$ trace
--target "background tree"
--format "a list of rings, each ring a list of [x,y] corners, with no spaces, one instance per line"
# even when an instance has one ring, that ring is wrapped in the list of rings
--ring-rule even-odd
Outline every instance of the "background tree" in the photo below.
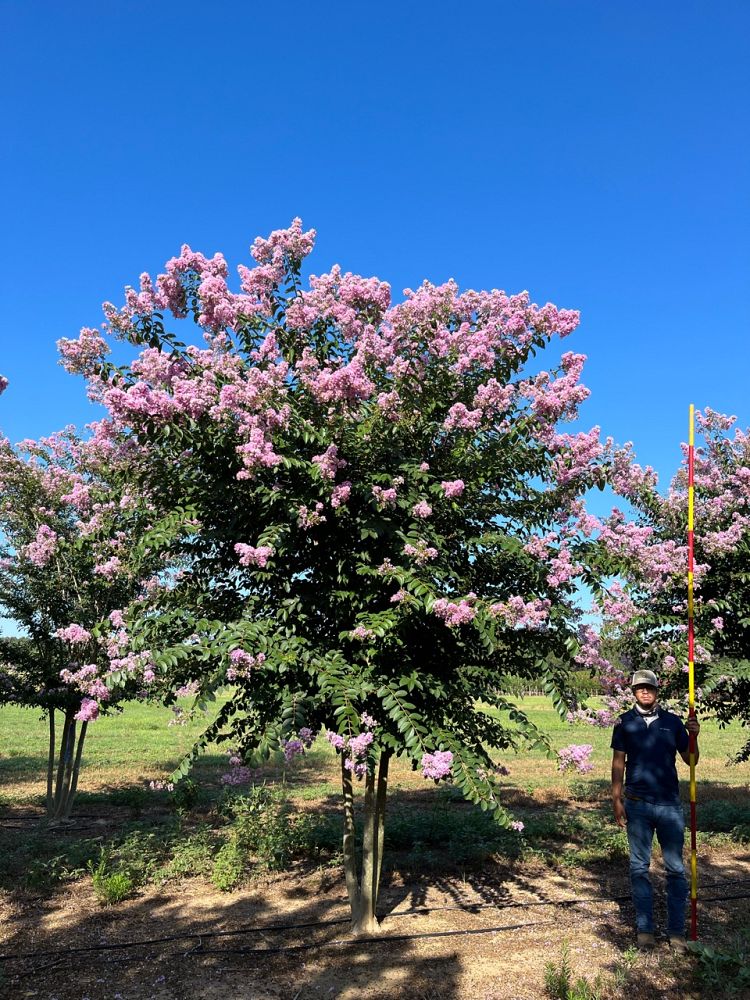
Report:
[[[540,678],[560,706],[579,638],[576,586],[595,580],[588,567],[591,545],[581,493],[602,481],[604,451],[598,429],[573,435],[557,432],[558,421],[574,417],[589,391],[579,382],[584,356],[564,353],[558,370],[522,377],[524,365],[557,334],[564,337],[577,326],[578,313],[530,303],[527,293],[459,291],[454,283],[422,286],[393,307],[387,283],[334,270],[301,285],[301,263],[312,248],[314,234],[295,223],[253,243],[253,268],[239,266],[241,292],[230,292],[224,258],[209,259],[185,246],[155,282],[145,273],[121,310],[105,304],[109,332],[143,348],[128,368],[105,363],[106,341],[93,329],[60,344],[67,367],[88,375],[90,392],[108,408],[111,432],[149,452],[138,466],[138,490],[157,510],[153,528],[135,554],[158,547],[183,566],[148,606],[127,615],[131,650],[150,650],[164,692],[197,681],[203,703],[230,684],[230,696],[202,740],[233,740],[247,757],[302,753],[321,727],[341,756],[345,869],[355,932],[375,930],[389,760],[403,754],[429,779],[451,778],[464,794],[506,824],[515,825],[501,805],[491,751],[542,742],[543,736],[502,692],[503,673]],[[191,317],[205,333],[206,347],[186,346],[164,324],[168,310],[176,320]],[[364,781],[364,832],[361,862],[355,857],[353,782]]]
[[[124,608],[143,590],[124,557],[132,533],[143,523],[144,507],[136,507],[129,492],[114,489],[116,468],[109,439],[103,440],[98,427],[90,440],[84,443],[70,429],[37,442],[26,441],[14,449],[7,440],[0,440],[0,610],[20,627],[20,637],[0,637],[0,702],[40,708],[50,721],[46,805],[50,820],[68,819],[73,805],[88,723],[127,694],[149,683],[148,659],[128,660],[130,683],[113,692],[104,682],[108,672],[118,668],[123,649],[117,627]],[[62,734],[56,734],[56,715],[62,713]],[[107,617],[106,638],[102,635],[102,623]]]
[[[665,496],[659,493],[655,475],[636,466],[628,449],[616,453],[611,473],[612,484],[630,501],[634,515],[629,521],[619,510],[596,529],[608,570],[620,576],[603,598],[605,653],[617,650],[619,663],[609,655],[602,660],[604,682],[613,698],[610,715],[624,705],[626,669],[645,665],[661,673],[665,696],[685,700],[687,685],[687,446],[684,459]],[[703,710],[712,711],[722,723],[737,719],[745,726],[750,725],[750,433],[734,427],[735,419],[708,410],[697,414],[698,443],[695,454],[695,663]],[[750,759],[750,740],[738,751],[738,759]]]

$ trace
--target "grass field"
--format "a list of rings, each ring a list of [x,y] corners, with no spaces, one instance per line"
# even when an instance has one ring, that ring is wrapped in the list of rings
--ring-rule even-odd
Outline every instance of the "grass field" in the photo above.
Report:
[[[339,784],[336,756],[322,738],[287,770],[280,755],[255,773],[254,787],[224,789],[219,778],[227,770],[225,749],[213,749],[201,758],[189,781],[172,793],[149,790],[148,782],[166,779],[210,719],[190,719],[183,725],[170,725],[171,710],[135,702],[119,714],[90,725],[72,826],[50,831],[43,822],[47,728],[36,712],[15,708],[0,709],[0,889],[17,928],[23,925],[23,915],[42,904],[59,915],[72,905],[100,912],[140,913],[148,900],[172,900],[193,908],[210,897],[221,912],[233,912],[244,900],[261,898],[286,913],[295,892],[305,894],[311,879],[318,879],[329,895],[316,893],[318,919],[323,898],[341,904]],[[437,886],[448,901],[475,891],[483,908],[497,898],[496,884],[513,885],[515,891],[547,893],[552,885],[600,894],[602,884],[623,886],[627,852],[626,836],[611,821],[609,799],[610,732],[562,722],[544,697],[529,697],[520,702],[530,719],[550,736],[553,751],[571,743],[592,743],[594,769],[588,776],[559,774],[555,758],[535,750],[499,759],[511,772],[504,780],[506,807],[524,823],[523,835],[499,829],[486,814],[466,804],[450,785],[427,782],[404,761],[394,761],[387,819],[385,875],[388,886],[409,886],[414,898],[426,900]],[[728,757],[744,740],[739,726],[722,729],[709,719],[702,726],[699,772],[699,843],[717,879],[725,869],[742,873],[750,856],[750,765],[728,766]],[[67,932],[35,933],[35,943],[66,943],[84,931],[74,922]],[[423,996],[464,997],[467,986],[448,989],[444,982]],[[193,993],[175,981],[173,992],[154,996],[222,996],[211,992]],[[5,948],[29,947],[30,940],[19,931],[11,933]],[[80,992],[50,991],[50,1000],[80,1000]],[[608,965],[607,989],[586,999],[612,995],[612,970]],[[727,941],[727,929],[718,914],[717,932]],[[463,917],[445,925],[455,934]],[[472,948],[460,945],[466,963]],[[658,980],[649,974],[644,981],[654,987]],[[393,995],[410,995],[394,984]],[[541,996],[532,992],[496,996]],[[390,975],[382,957],[380,974]],[[142,1000],[138,991],[121,995]],[[684,780],[689,770],[677,761]]]

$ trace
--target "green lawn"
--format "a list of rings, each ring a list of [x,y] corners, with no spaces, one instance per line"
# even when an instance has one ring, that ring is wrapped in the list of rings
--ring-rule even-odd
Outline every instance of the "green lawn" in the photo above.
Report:
[[[256,772],[255,788],[224,789],[219,778],[226,770],[226,749],[214,747],[200,759],[189,784],[174,794],[149,791],[148,781],[167,778],[211,718],[191,718],[183,725],[170,725],[172,710],[134,702],[118,714],[90,725],[74,815],[83,819],[67,831],[47,831],[43,823],[25,828],[8,827],[0,852],[0,883],[8,888],[20,883],[42,889],[87,876],[89,864],[107,864],[115,876],[124,872],[135,885],[148,880],[196,875],[240,882],[251,870],[233,851],[239,842],[254,865],[289,864],[295,859],[337,864],[340,835],[338,763],[332,750],[321,737],[310,751],[286,771],[280,754]],[[519,703],[534,723],[549,734],[553,751],[571,743],[592,743],[594,769],[588,776],[559,774],[555,757],[538,750],[505,755],[499,759],[511,772],[503,779],[504,803],[526,826],[522,837],[498,827],[488,815],[465,803],[455,787],[426,781],[403,760],[393,762],[386,840],[390,865],[425,871],[486,864],[495,859],[529,859],[559,868],[604,864],[627,853],[625,837],[611,822],[609,799],[610,732],[578,724],[573,728],[559,718],[545,697],[528,697]],[[709,719],[702,728],[699,773],[699,837],[722,850],[750,842],[750,803],[746,792],[750,765],[726,766],[727,756],[742,743],[744,735],[739,726],[721,729]],[[0,809],[7,815],[44,804],[47,727],[37,712],[6,706],[0,712]],[[270,792],[273,799],[262,803],[260,824],[253,796]]]

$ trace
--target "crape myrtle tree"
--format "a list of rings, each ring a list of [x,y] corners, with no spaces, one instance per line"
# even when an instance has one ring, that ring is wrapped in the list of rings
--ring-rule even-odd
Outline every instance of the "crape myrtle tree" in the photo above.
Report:
[[[39,441],[24,441],[15,448],[5,439],[0,439],[0,611],[20,626],[20,637],[0,637],[0,702],[41,709],[49,724],[46,808],[50,821],[68,819],[74,802],[88,724],[137,688],[145,689],[154,675],[145,656],[129,660],[123,647],[122,608],[133,605],[134,598],[145,593],[141,580],[133,575],[132,561],[124,558],[131,532],[143,533],[145,506],[135,504],[131,493],[114,491],[108,475],[128,450],[120,447],[120,459],[114,461],[111,433],[101,434],[101,424],[85,443],[70,429]],[[112,690],[104,681],[110,671],[119,669],[123,657],[128,666],[128,684]]]
[[[603,592],[602,678],[612,702],[608,710],[579,714],[608,725],[614,712],[624,707],[628,697],[627,678],[622,667],[649,666],[661,675],[665,696],[685,702],[687,686],[687,541],[688,485],[687,448],[685,444],[683,462],[664,496],[651,469],[642,471],[623,452],[613,464],[611,478],[619,493],[627,497],[635,516],[629,520],[618,510],[595,532],[602,545],[602,556],[619,580]],[[737,719],[745,726],[750,725],[750,432],[734,427],[736,419],[708,409],[696,414],[698,441],[695,451],[694,531],[695,581],[695,659],[696,681],[703,710],[713,712],[722,724]],[[739,760],[750,759],[750,739],[736,754]],[[608,646],[619,654],[617,659],[606,656]]]
[[[389,761],[402,754],[430,780],[449,779],[502,824],[515,825],[501,804],[491,751],[544,743],[544,737],[503,694],[503,674],[536,678],[562,704],[569,667],[588,656],[574,595],[580,582],[594,582],[583,492],[603,480],[607,456],[598,431],[563,434],[557,422],[574,417],[588,392],[579,379],[585,357],[565,352],[557,370],[524,376],[524,366],[557,335],[569,335],[579,322],[577,312],[531,304],[528,294],[466,291],[425,283],[394,306],[387,283],[334,269],[302,286],[301,267],[315,240],[298,221],[253,243],[254,267],[239,266],[240,291],[230,291],[224,257],[207,258],[185,246],[154,282],[146,273],[120,309],[105,303],[104,336],[92,328],[62,346],[65,365],[88,376],[89,390],[108,409],[111,431],[147,450],[150,460],[137,466],[138,489],[160,513],[145,543],[183,566],[144,612],[126,616],[132,651],[150,650],[164,692],[197,682],[202,703],[229,684],[230,697],[201,741],[228,740],[250,761],[281,749],[289,760],[322,729],[340,757],[344,812],[344,865],[355,933],[375,931]],[[129,366],[117,368],[104,360],[109,336],[121,337],[141,350]],[[171,320],[193,319],[206,339],[201,347],[178,342]],[[355,857],[354,785],[364,782],[362,856]]]

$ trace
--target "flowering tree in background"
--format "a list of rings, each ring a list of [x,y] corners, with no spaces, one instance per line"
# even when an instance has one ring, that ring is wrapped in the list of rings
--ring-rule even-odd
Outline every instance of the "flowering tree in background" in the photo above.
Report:
[[[614,461],[611,477],[614,486],[628,499],[637,516],[629,521],[618,510],[595,531],[611,571],[619,574],[620,581],[609,586],[602,601],[604,641],[599,650],[601,676],[610,701],[609,709],[578,714],[603,725],[611,724],[614,712],[626,706],[628,697],[626,668],[648,666],[660,674],[665,696],[684,697],[687,687],[687,446],[684,460],[665,497],[659,493],[654,472],[637,468],[625,450]],[[750,432],[732,428],[736,420],[707,409],[696,415],[699,441],[695,456],[695,654],[696,678],[704,709],[715,712],[721,723],[735,719],[750,725]],[[750,740],[738,753],[738,759],[750,758]],[[605,656],[607,645],[619,656]]]
[[[113,470],[112,442],[96,430],[90,441],[83,442],[70,430],[36,442],[28,440],[14,449],[7,440],[0,440],[0,609],[22,628],[22,637],[0,638],[0,702],[41,708],[50,722],[47,780],[47,816],[52,820],[68,819],[73,805],[88,723],[136,686],[148,686],[149,672],[142,656],[140,673],[129,659],[130,684],[114,691],[105,683],[109,672],[118,669],[123,652],[117,626],[122,622],[122,610],[143,590],[132,572],[132,562],[124,557],[131,533],[142,522],[143,512],[128,493],[114,493],[108,476]],[[56,736],[56,712],[63,713],[63,729],[58,744]]]
[[[577,326],[578,313],[532,304],[527,294],[460,291],[453,282],[406,291],[404,301],[392,306],[389,285],[334,269],[302,286],[301,267],[315,240],[296,219],[290,228],[253,243],[254,267],[239,266],[240,291],[229,290],[227,265],[221,254],[209,259],[185,246],[156,280],[142,274],[139,290],[127,289],[124,308],[105,304],[105,336],[90,328],[60,346],[66,367],[86,375],[90,394],[107,408],[110,433],[149,454],[139,466],[139,491],[156,511],[146,544],[182,567],[147,605],[125,615],[131,656],[148,649],[164,692],[196,682],[204,704],[229,683],[231,696],[201,741],[231,740],[248,763],[281,748],[289,761],[323,728],[341,760],[345,870],[355,933],[375,931],[389,760],[403,754],[430,780],[452,779],[465,795],[506,825],[512,822],[502,806],[490,751],[543,742],[543,736],[503,694],[504,673],[536,679],[561,703],[573,654],[588,655],[579,640],[576,586],[593,580],[590,532],[581,494],[603,480],[606,455],[598,432],[560,433],[557,423],[574,417],[589,391],[579,382],[584,356],[565,352],[558,370],[522,377],[528,358]],[[118,369],[105,360],[110,335],[141,348],[131,365]],[[165,325],[168,312],[176,321],[191,317],[205,336],[203,346],[186,345]],[[354,783],[364,783],[364,835],[361,861],[355,856]],[[128,681],[127,669],[107,683]]]

